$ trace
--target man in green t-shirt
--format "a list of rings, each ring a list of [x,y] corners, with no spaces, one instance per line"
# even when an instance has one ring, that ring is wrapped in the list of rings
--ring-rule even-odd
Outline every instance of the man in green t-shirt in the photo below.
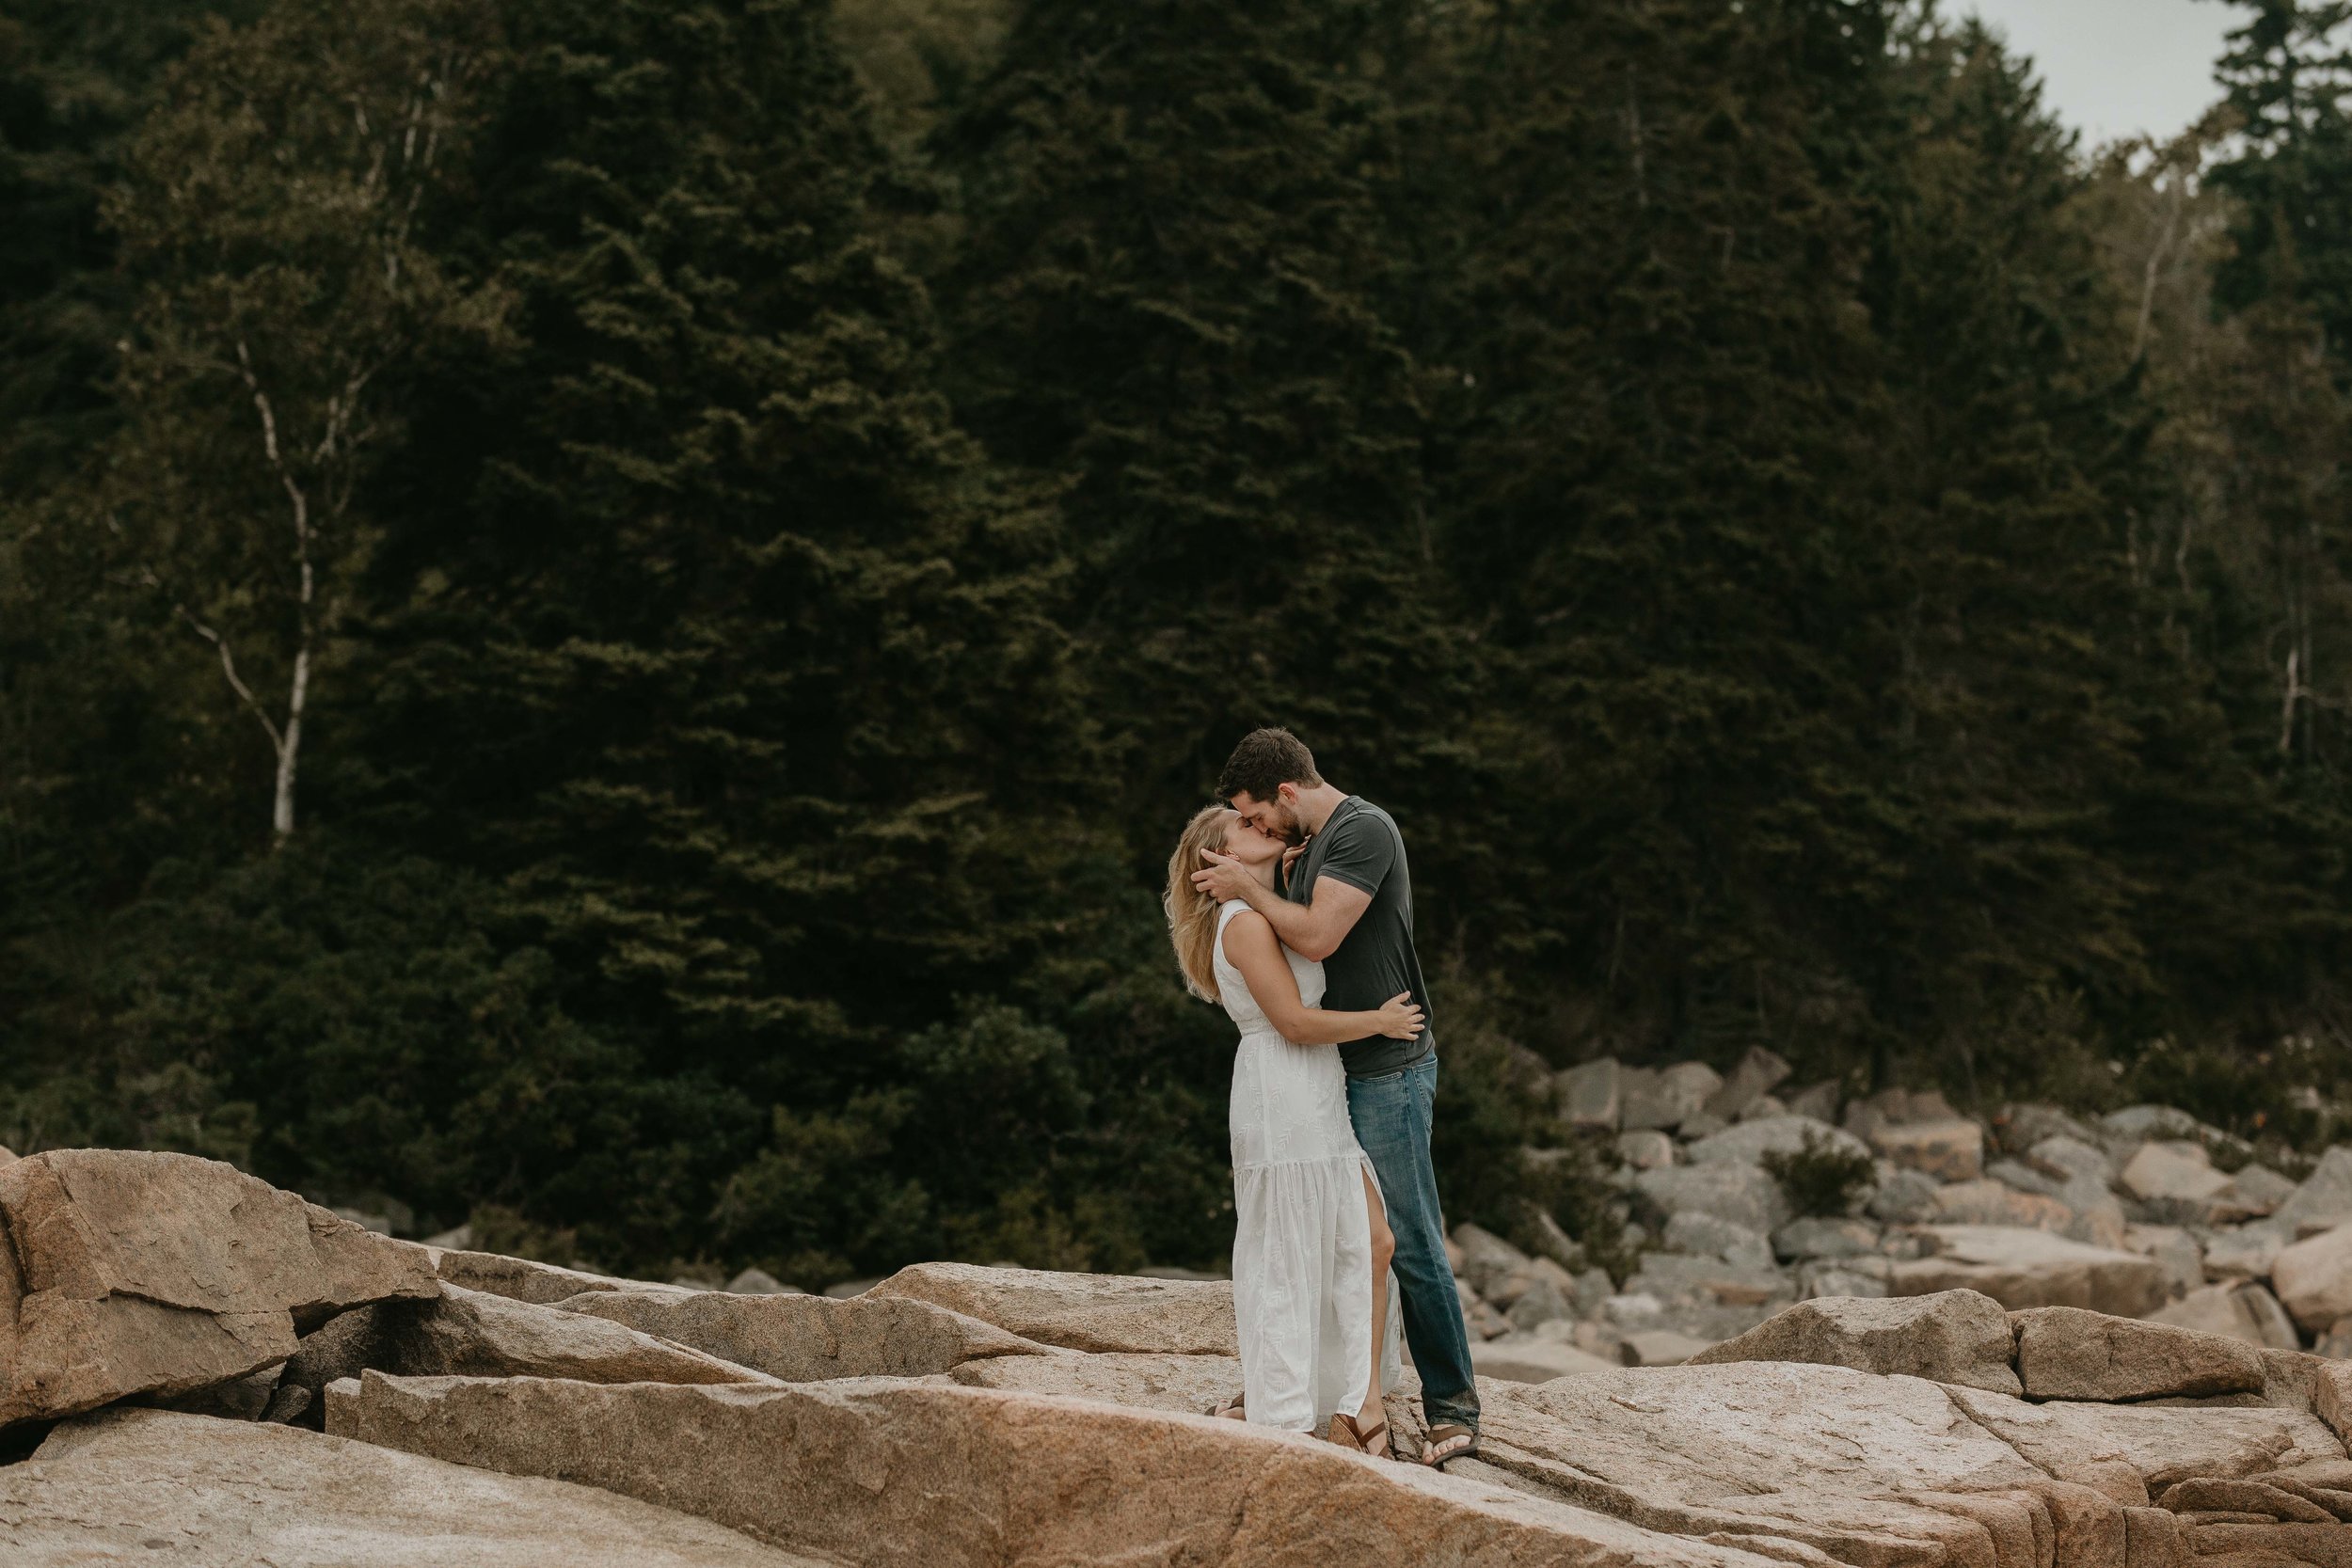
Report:
[[[1285,892],[1272,893],[1237,863],[1212,850],[1194,882],[1216,900],[1246,899],[1291,950],[1325,964],[1324,1007],[1369,1011],[1406,991],[1432,1022],[1436,1016],[1414,947],[1411,883],[1405,845],[1390,814],[1323,781],[1306,746],[1285,729],[1260,729],[1244,737],[1226,766],[1217,791],[1256,831],[1300,845]],[[1432,1464],[1475,1452],[1480,1413],[1465,1323],[1444,1245],[1445,1230],[1428,1144],[1438,1069],[1434,1031],[1426,1021],[1421,1036],[1408,1041],[1378,1036],[1339,1043],[1354,1131],[1378,1176],[1394,1244],[1393,1267],[1403,1302],[1403,1326],[1421,1379],[1430,1440],[1423,1460]]]

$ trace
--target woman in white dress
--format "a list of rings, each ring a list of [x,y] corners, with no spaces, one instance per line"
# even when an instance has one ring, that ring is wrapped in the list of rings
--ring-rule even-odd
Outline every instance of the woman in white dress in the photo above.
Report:
[[[1232,1270],[1244,1399],[1225,1413],[1285,1430],[1324,1433],[1333,1442],[1380,1455],[1389,1451],[1381,1405],[1383,1364],[1395,1365],[1389,1267],[1392,1245],[1375,1177],[1351,1129],[1337,1041],[1378,1034],[1410,1039],[1422,1029],[1422,1010],[1406,994],[1371,1012],[1322,1011],[1323,966],[1281,946],[1267,922],[1239,899],[1216,906],[1193,886],[1204,847],[1233,855],[1272,886],[1285,847],[1222,806],[1205,809],[1189,823],[1171,860],[1165,904],[1181,969],[1193,993],[1221,1003],[1240,1031],[1229,1109],[1237,1224]]]

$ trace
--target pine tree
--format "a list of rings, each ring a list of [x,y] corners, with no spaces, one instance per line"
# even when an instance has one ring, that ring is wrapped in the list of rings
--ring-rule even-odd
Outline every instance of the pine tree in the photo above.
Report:
[[[2250,14],[2229,37],[2230,50],[2217,64],[2217,73],[2240,131],[2236,152],[2212,169],[2212,181],[2246,204],[2236,230],[2237,252],[2219,268],[2216,294],[2224,308],[2244,309],[2265,298],[2292,299],[2314,309],[2338,359],[2352,359],[2352,5],[2343,0],[2231,0]]]
[[[729,1211],[735,1242],[836,1273],[937,1243],[932,1198],[896,1176],[866,1202],[850,1167],[906,1117],[891,1040],[949,1014],[956,994],[999,992],[1042,943],[1068,942],[1069,915],[1040,883],[1086,849],[1060,799],[1084,772],[1062,637],[1048,617],[1057,585],[1029,506],[996,488],[932,388],[934,350],[926,294],[872,237],[895,181],[820,5],[635,0],[510,8],[515,66],[484,138],[485,200],[444,220],[452,251],[476,256],[516,293],[520,341],[501,358],[445,362],[431,373],[378,588],[399,605],[380,627],[389,696],[373,717],[384,832],[504,879],[518,921],[568,979],[564,1006],[634,1056],[642,1081],[611,1156],[547,1164],[517,1190],[525,1210],[577,1214],[675,1159],[708,1192],[747,1159],[772,1120],[771,1155],[830,1195],[811,1235],[760,1229],[808,1215],[746,1200]],[[710,1234],[690,1200],[671,1197],[596,1222],[622,1247]]]
[[[1767,3],[1746,7],[1534,5],[1465,18],[1454,37],[1438,128],[1451,179],[1422,187],[1433,229],[1461,236],[1458,261],[1438,255],[1424,355],[1455,372],[1441,467],[1446,555],[1502,672],[1486,750],[1520,758],[1506,832],[1523,876],[1496,907],[1513,971],[1542,977],[1587,1028],[1629,1042],[1715,1051],[1783,1036],[1795,997],[1814,1007],[1836,998],[1810,888],[1828,878],[1868,875],[1867,853],[1842,833],[1867,691],[1857,676],[1888,644],[1870,616],[1867,553],[1878,546],[1867,426],[1876,417],[1867,322],[1851,303],[1867,236],[1823,132],[1870,116],[1871,8]]]
[[[1056,487],[1080,639],[1141,866],[1158,857],[1242,732],[1279,718],[1305,734],[1332,776],[1400,809],[1418,848],[1445,861],[1443,811],[1459,808],[1469,780],[1457,741],[1473,678],[1459,649],[1420,465],[1422,376],[1379,309],[1387,243],[1367,166],[1379,153],[1383,99],[1350,65],[1362,7],[1279,3],[1241,8],[1186,0],[1040,0],[1022,10],[997,71],[939,140],[943,159],[961,179],[970,232],[945,287],[960,409],[995,456]]]

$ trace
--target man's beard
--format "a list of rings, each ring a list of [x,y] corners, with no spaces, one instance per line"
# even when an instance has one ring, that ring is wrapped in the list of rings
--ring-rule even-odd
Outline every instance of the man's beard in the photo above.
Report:
[[[1277,834],[1287,846],[1295,847],[1305,843],[1307,836],[1295,809],[1278,804],[1275,809],[1278,814]]]

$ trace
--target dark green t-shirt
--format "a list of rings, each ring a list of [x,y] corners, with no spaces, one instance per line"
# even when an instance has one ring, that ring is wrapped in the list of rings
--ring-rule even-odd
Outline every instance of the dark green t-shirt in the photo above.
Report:
[[[1414,947],[1411,885],[1404,841],[1394,820],[1382,809],[1351,795],[1336,807],[1295,866],[1286,894],[1293,902],[1311,905],[1316,881],[1327,876],[1369,893],[1372,902],[1325,965],[1327,988],[1321,1006],[1331,1010],[1371,1010],[1407,990],[1424,1011],[1425,1027],[1419,1037],[1410,1041],[1377,1035],[1339,1044],[1343,1065],[1350,1077],[1376,1077],[1416,1064],[1435,1050],[1434,1013]]]

